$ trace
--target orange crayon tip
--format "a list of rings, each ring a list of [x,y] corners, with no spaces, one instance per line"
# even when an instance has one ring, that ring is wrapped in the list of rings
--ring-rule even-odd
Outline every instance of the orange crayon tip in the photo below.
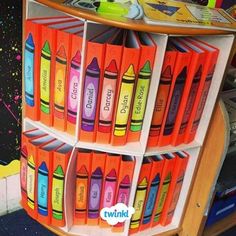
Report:
[[[57,52],[57,56],[59,56],[66,59],[66,55],[65,48],[62,44]]]

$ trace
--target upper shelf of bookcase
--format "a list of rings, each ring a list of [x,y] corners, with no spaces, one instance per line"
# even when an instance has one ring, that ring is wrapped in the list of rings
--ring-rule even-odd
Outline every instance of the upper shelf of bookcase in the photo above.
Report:
[[[109,15],[109,18],[98,13],[81,9],[71,7],[63,5],[64,0],[34,0],[37,2],[43,4],[56,10],[61,11],[68,14],[91,21],[120,28],[123,28],[132,30],[159,33],[178,35],[210,35],[225,34],[230,33],[229,31],[212,29],[200,29],[188,28],[172,26],[172,27],[153,25],[145,23],[143,20],[133,20],[124,18],[112,17],[112,19]]]

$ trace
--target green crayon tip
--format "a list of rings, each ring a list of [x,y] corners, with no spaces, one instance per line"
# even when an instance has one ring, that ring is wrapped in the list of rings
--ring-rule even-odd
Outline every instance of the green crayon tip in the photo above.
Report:
[[[48,41],[45,41],[43,48],[43,52],[44,51],[49,54],[51,53],[50,46]]]
[[[142,68],[141,71],[146,73],[150,73],[151,72],[151,68],[150,61],[146,61],[146,62]]]
[[[54,172],[54,174],[61,175],[59,176],[64,176],[64,173],[62,167],[59,165]]]

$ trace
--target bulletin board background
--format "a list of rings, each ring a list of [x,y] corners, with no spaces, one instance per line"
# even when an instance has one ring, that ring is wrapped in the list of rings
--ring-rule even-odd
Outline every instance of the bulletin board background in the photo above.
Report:
[[[0,1],[0,178],[19,172],[20,143],[21,121],[21,78],[22,50],[21,46],[22,24],[22,0],[8,0],[6,1]]]

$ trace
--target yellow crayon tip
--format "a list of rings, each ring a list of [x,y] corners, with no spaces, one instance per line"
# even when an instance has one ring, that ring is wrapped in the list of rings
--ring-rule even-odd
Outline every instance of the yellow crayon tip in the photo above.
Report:
[[[33,155],[30,155],[28,159],[28,162],[34,166],[35,164],[34,160]]]
[[[134,76],[134,68],[133,64],[131,64],[128,69],[125,73],[126,76]]]
[[[139,186],[147,186],[147,182],[148,183],[146,178],[147,177],[143,178],[141,182],[140,181]]]

